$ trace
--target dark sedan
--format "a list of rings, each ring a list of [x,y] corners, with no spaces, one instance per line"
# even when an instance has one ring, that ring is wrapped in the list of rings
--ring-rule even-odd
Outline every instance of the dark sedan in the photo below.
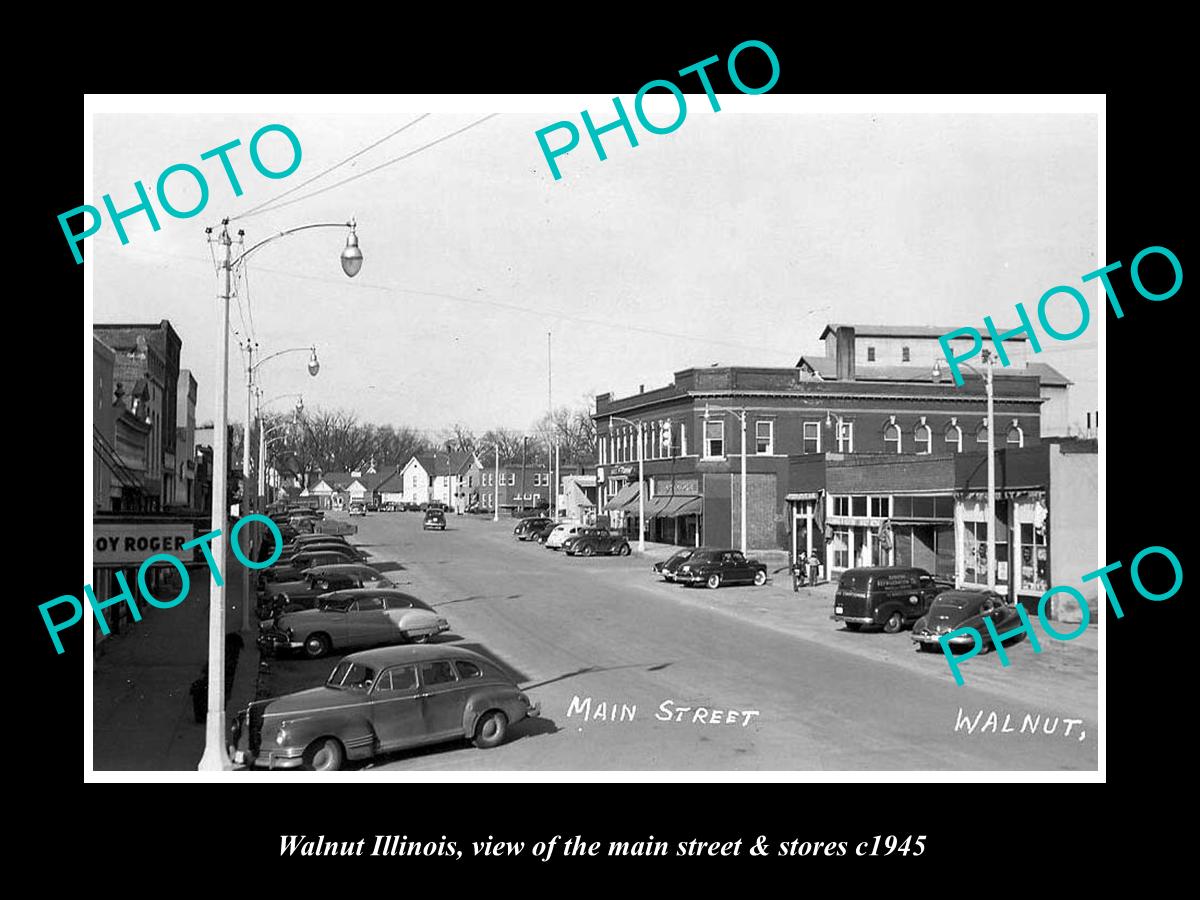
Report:
[[[740,551],[728,549],[700,549],[676,570],[675,580],[691,586],[703,584],[714,590],[725,584],[752,584],[759,587],[767,581],[766,565],[753,559],[746,559]]]
[[[524,541],[534,540],[538,532],[551,523],[551,519],[544,517],[529,517],[521,520],[515,527],[513,531],[514,536],[519,540]]]
[[[394,584],[385,576],[369,566],[343,563],[315,567],[304,571],[293,581],[267,583],[264,597],[258,603],[259,618],[274,618],[284,612],[313,608],[321,595],[335,591],[366,588],[394,588]]]
[[[250,703],[232,724],[230,752],[236,765],[337,771],[348,760],[363,760],[382,753],[445,741],[472,739],[477,747],[492,748],[506,740],[510,726],[539,713],[539,704],[530,699],[509,676],[490,660],[464,648],[441,645],[415,645],[361,651],[341,659],[323,686]]]
[[[444,512],[439,508],[430,507],[426,512],[422,527],[425,530],[439,530],[444,531],[446,527],[446,521]]]
[[[631,551],[630,545],[621,534],[611,532],[606,528],[581,528],[576,534],[569,537],[563,542],[562,548],[568,557],[577,555],[588,557],[599,554],[628,556]]]
[[[547,540],[557,527],[559,523],[554,521],[550,521],[538,530],[533,530],[530,534],[529,541],[538,543],[544,546]]]
[[[987,590],[949,590],[939,594],[932,603],[927,614],[914,622],[912,638],[920,650],[932,652],[940,649],[940,639],[948,633],[960,628],[974,628],[980,635],[984,652],[993,644],[984,621],[990,619],[994,628],[1001,634],[1021,625],[1020,616],[1015,607],[998,594]],[[948,639],[947,643],[953,647],[974,647],[974,635],[964,634]],[[1014,642],[1024,639],[1024,631],[1010,639]]]
[[[679,567],[698,551],[693,548],[687,548],[677,552],[665,560],[654,564],[652,571],[662,576],[664,580],[673,581]]]

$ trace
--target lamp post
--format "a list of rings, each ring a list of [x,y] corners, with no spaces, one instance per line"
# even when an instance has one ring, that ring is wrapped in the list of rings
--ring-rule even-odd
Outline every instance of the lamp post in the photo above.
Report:
[[[645,532],[646,528],[645,515],[645,497],[644,456],[643,425],[640,421],[636,423],[623,417],[610,415],[609,419],[611,432],[611,424],[615,419],[636,427],[638,439],[639,494],[639,553],[645,553]]]
[[[747,529],[747,433],[747,412],[744,408],[740,409],[721,407],[710,407],[719,412],[727,412],[739,417],[741,432],[741,479],[740,502],[741,532],[741,551],[744,557],[748,552]],[[709,419],[710,405],[706,402],[705,409],[705,423]]]
[[[994,591],[996,587],[995,524],[996,517],[994,412],[993,357],[989,349],[985,348],[982,352],[982,357],[986,367],[986,376],[969,363],[959,361],[959,366],[967,368],[984,378],[986,385],[987,419],[987,481],[988,489],[987,550],[987,581],[988,589]],[[935,359],[933,370],[933,377],[936,382],[941,376],[940,362]]]
[[[301,226],[280,232],[242,252],[234,259],[227,218],[222,220],[220,233],[216,239],[222,250],[218,281],[219,329],[215,380],[216,397],[214,425],[213,484],[210,532],[217,536],[211,541],[214,560],[226,560],[228,530],[228,391],[229,319],[233,269],[259,248],[278,238],[312,228],[347,227],[351,230],[340,260],[346,276],[353,277],[360,270],[363,258],[358,245],[354,219],[346,223],[320,223]],[[228,752],[225,716],[225,657],[226,603],[225,582],[219,575],[215,566],[210,573],[209,647],[208,660],[208,703],[205,736],[205,749],[198,767],[200,771],[223,771],[232,767]],[[213,240],[211,227],[206,229],[209,240]]]

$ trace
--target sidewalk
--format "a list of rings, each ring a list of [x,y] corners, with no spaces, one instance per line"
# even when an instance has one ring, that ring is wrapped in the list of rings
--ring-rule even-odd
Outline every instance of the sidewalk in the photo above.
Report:
[[[176,607],[159,610],[136,597],[143,619],[103,642],[93,670],[94,770],[196,770],[204,748],[204,724],[195,722],[190,686],[201,675],[208,658],[209,569],[205,566],[188,570],[192,581],[188,597]],[[243,644],[233,675],[233,683],[226,699],[226,714],[252,700],[259,659],[254,630],[258,622],[251,611],[251,632],[241,632]],[[225,577],[228,633],[241,631],[243,567],[231,554],[221,569]]]

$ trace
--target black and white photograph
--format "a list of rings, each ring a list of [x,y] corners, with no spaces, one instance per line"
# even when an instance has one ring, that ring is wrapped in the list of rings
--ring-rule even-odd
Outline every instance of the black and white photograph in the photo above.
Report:
[[[88,590],[43,608],[46,645],[85,645],[85,778],[189,780],[204,772],[242,783],[339,771],[353,780],[674,777],[687,779],[954,780],[957,772],[1102,782],[1105,607],[1101,404],[1106,300],[1104,97],[802,96],[729,81],[723,55],[716,95],[691,74],[636,96],[87,95],[84,205],[61,220],[64,259],[83,258],[92,501]],[[1174,256],[1155,252],[1138,261],[1147,292],[1168,292]]]

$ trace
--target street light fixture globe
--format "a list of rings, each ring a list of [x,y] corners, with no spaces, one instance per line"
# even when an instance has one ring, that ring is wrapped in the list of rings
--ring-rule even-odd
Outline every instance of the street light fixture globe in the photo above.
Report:
[[[320,365],[316,353],[315,349],[313,347],[308,365],[308,371],[311,376],[315,377],[318,373],[320,369]]]
[[[341,265],[347,277],[354,277],[361,269],[363,261],[363,255],[358,245],[358,238],[353,228],[348,236],[346,246],[341,255]]]

